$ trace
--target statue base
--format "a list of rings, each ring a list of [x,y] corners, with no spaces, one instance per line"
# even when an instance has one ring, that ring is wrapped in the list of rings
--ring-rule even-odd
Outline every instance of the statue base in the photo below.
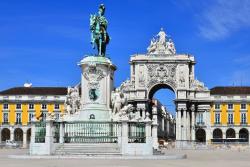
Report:
[[[103,121],[111,121],[111,107],[110,109],[111,103],[111,93],[113,90],[113,85],[114,71],[116,70],[116,66],[112,63],[110,59],[106,57],[96,56],[85,56],[78,65],[82,68],[81,89],[81,102],[82,106],[79,112],[79,120],[90,121],[88,120]]]

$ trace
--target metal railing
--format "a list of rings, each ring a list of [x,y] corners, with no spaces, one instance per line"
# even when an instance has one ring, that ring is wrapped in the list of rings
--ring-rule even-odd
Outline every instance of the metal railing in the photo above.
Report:
[[[60,123],[58,122],[54,122],[53,125],[53,129],[54,127],[53,131],[54,143],[59,143],[60,133]]]
[[[129,122],[128,125],[128,142],[131,143],[145,143],[146,141],[145,127],[145,123],[137,122]]]
[[[35,143],[45,143],[46,127],[46,123],[41,121],[42,122],[36,122],[35,125]]]
[[[117,122],[66,122],[65,124],[64,139],[65,143],[117,143],[118,141],[118,134],[120,131],[120,126],[121,124]]]

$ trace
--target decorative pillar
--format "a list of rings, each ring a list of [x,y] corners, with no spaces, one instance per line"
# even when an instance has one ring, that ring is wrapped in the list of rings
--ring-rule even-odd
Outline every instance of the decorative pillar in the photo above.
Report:
[[[192,113],[191,120],[191,140],[194,141],[195,141],[195,107],[193,104],[191,107],[191,115]]]
[[[24,132],[23,130],[23,148],[27,148],[27,132],[26,128]]]
[[[65,132],[64,134],[65,130],[65,125],[63,121],[61,122],[60,123],[60,132],[59,136],[60,134],[59,139],[59,143],[62,143],[60,144],[64,143],[64,138]]]
[[[30,144],[33,145],[31,144],[35,143],[35,134],[36,130],[35,123],[36,121],[33,120],[31,124],[31,135]],[[34,116],[34,118],[35,118],[35,117]]]
[[[122,121],[121,119],[121,127],[122,125],[121,130],[122,130],[121,137],[121,146],[123,156],[125,154],[127,154],[128,136],[128,121],[127,119],[123,119]]]
[[[182,135],[181,125],[182,127],[181,123],[182,124],[181,114],[181,110],[178,110],[177,114],[176,127],[176,132],[177,140],[182,140],[182,136],[181,133]]]
[[[14,128],[12,126],[10,129],[10,140],[13,141],[14,141]]]
[[[52,154],[52,150],[53,138],[52,130],[53,126],[53,119],[52,121],[49,117],[46,121],[46,132],[45,141],[46,149],[47,149],[46,151],[48,155]]]
[[[157,117],[157,107],[155,106],[153,106],[152,110],[153,116],[152,131],[153,146],[154,149],[158,149],[159,144],[158,143],[158,132],[157,134],[158,130],[158,125],[157,120],[158,122]]]
[[[187,111],[187,122],[186,126],[187,124],[186,128],[187,132],[186,131],[187,137],[186,135],[186,140],[189,140],[190,142],[191,137],[189,136],[191,136],[190,132],[191,134],[190,129],[190,114],[188,109]]]
[[[146,138],[146,142],[147,144],[151,142],[152,140],[152,135],[151,128],[152,122],[150,118],[149,117],[150,114],[147,112],[145,120],[144,119],[145,125]]]
[[[187,110],[183,109],[183,137],[182,135],[183,139],[181,140],[187,140]]]

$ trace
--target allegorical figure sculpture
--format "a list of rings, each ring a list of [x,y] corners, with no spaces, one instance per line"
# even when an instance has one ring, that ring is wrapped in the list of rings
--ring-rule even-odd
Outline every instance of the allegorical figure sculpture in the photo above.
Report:
[[[68,89],[68,93],[66,97],[65,104],[65,108],[68,114],[74,114],[79,109],[81,104],[80,102],[79,91],[77,87],[71,88],[70,86]]]
[[[109,42],[109,36],[107,32],[107,26],[108,22],[104,16],[105,11],[105,7],[102,3],[99,7],[99,9],[98,14],[90,16],[90,21],[91,39],[91,43],[93,46],[93,48],[97,47],[98,52],[98,56],[105,56],[106,50],[106,46]]]

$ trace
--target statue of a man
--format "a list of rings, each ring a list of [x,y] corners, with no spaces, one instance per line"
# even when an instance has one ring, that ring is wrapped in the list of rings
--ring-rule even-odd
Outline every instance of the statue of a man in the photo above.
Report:
[[[105,12],[105,8],[104,4],[101,4],[99,7],[98,15],[91,15],[90,20],[91,39],[91,42],[93,46],[93,48],[97,47],[98,52],[98,56],[105,56],[106,50],[106,46],[109,42],[109,36],[107,32],[107,26],[108,22],[104,16]]]
[[[161,29],[157,36],[159,37],[159,42],[158,40],[159,43],[164,45],[166,42],[166,34],[163,30],[163,28],[161,28]]]

